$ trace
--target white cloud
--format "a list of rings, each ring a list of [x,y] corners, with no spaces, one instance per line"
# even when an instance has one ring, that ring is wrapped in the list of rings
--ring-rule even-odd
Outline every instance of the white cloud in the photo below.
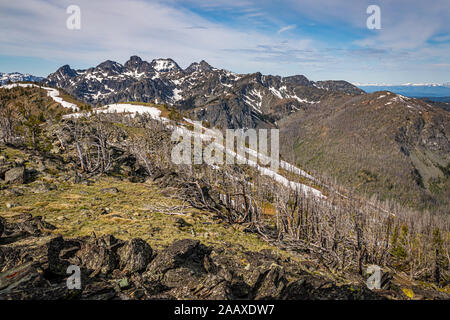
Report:
[[[239,72],[260,72],[284,75],[301,73],[316,79],[339,78],[354,81],[388,81],[393,76],[409,77],[425,75],[430,78],[411,78],[399,80],[405,82],[423,82],[442,81],[433,77],[444,74],[430,64],[444,64],[448,62],[450,44],[429,45],[429,40],[443,41],[448,38],[450,7],[448,0],[421,1],[417,0],[383,0],[380,4],[382,15],[382,29],[370,32],[366,29],[366,8],[373,0],[283,0],[276,3],[257,0],[234,1],[172,0],[161,1],[155,0],[76,0],[82,11],[82,28],[79,32],[66,29],[66,9],[74,0],[16,0],[0,2],[0,55],[37,57],[64,63],[76,62],[72,67],[91,66],[108,59],[124,62],[134,53],[148,60],[159,57],[172,57],[183,67],[194,61],[205,59],[213,65]],[[302,26],[304,20],[307,26],[316,25],[330,31],[325,35],[333,41],[333,45],[308,37],[300,36],[298,31],[286,32]],[[196,5],[200,11],[223,12],[234,17],[237,24],[225,23],[219,19],[210,20],[187,9],[187,5]],[[348,30],[361,39],[350,44],[350,36],[339,42],[340,31]],[[281,43],[272,30],[283,25],[278,31],[285,41]],[[286,12],[298,20],[283,19]],[[238,24],[247,20],[246,28]]]
[[[102,1],[80,0],[76,3],[81,9],[81,30],[67,30],[66,25],[66,8],[73,1],[59,0],[18,0],[9,2],[0,2],[0,54],[18,56],[22,55],[69,61],[83,61],[90,65],[109,59],[124,63],[133,53],[149,60],[158,57],[171,57],[184,67],[192,62],[204,59],[216,66],[244,72],[271,70],[270,59],[273,63],[272,54],[264,51],[255,56],[251,56],[242,50],[246,48],[254,49],[263,44],[274,42],[272,37],[256,31],[239,30],[209,21],[200,16],[180,7],[172,6],[154,1],[132,0],[126,1],[114,0]],[[266,59],[267,65],[261,64],[261,58]],[[286,51],[297,47],[287,45]],[[231,56],[230,49],[234,52]]]
[[[147,2],[138,0],[122,1],[117,0],[101,1],[78,0],[82,15],[82,29],[78,31],[67,30],[64,23],[68,16],[64,10],[70,1],[17,0],[0,3],[0,53],[7,55],[27,55],[44,57],[102,61],[106,58],[124,60],[134,51],[147,56],[171,56],[180,59],[182,64],[203,58],[206,56],[214,58],[221,49],[246,45],[267,40],[262,35],[229,29],[210,22],[186,10],[177,9],[155,2]]]

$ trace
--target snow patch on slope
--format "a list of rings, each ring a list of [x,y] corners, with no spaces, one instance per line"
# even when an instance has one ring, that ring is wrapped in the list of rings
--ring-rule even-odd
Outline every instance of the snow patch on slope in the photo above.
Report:
[[[60,104],[65,108],[72,109],[78,112],[79,108],[76,104],[74,104],[66,101],[62,99],[59,95],[60,94],[58,90],[53,88],[45,87],[41,87],[34,84],[23,84],[17,83],[15,84],[5,85],[0,87],[0,88],[9,89],[16,87],[38,87],[43,89],[47,91],[47,95],[53,99],[56,102]]]
[[[81,117],[88,116],[91,112],[95,114],[102,113],[123,113],[128,114],[132,117],[138,114],[149,114],[153,119],[161,120],[161,111],[154,107],[145,106],[141,105],[129,104],[111,104],[103,107],[95,109],[90,112],[85,112],[75,113],[68,115],[62,117],[66,119],[71,118],[77,118]]]

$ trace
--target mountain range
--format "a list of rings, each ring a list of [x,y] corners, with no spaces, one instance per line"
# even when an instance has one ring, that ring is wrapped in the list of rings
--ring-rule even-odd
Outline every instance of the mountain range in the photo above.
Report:
[[[380,84],[355,84],[361,89],[369,93],[373,92],[386,90],[390,91],[410,97],[424,97],[429,98],[433,100],[439,101],[446,97],[450,97],[450,83],[436,84],[437,83],[421,84],[408,83],[400,85]]]
[[[322,97],[335,93],[358,95],[365,92],[346,81],[311,81],[302,75],[286,77],[259,74],[238,74],[225,70],[212,67],[205,61],[193,63],[184,70],[173,59],[157,59],[147,62],[136,56],[132,56],[124,65],[109,60],[86,70],[75,70],[66,65],[49,75],[46,80],[48,85],[61,88],[84,102],[95,105],[132,101],[163,103],[173,105],[190,113],[192,117],[209,121],[211,124],[229,128],[242,127],[269,127],[274,125],[276,121],[291,113],[318,104]]]
[[[354,85],[359,87],[363,86],[368,87],[381,87],[385,86],[398,87],[417,86],[430,87],[450,87],[450,82],[444,83],[412,83],[396,84],[376,83],[361,83],[355,82]]]
[[[3,85],[8,83],[9,82],[20,82],[25,81],[38,82],[43,80],[44,78],[43,77],[39,77],[28,74],[24,74],[16,72],[12,73],[1,73],[0,71],[0,84]]]

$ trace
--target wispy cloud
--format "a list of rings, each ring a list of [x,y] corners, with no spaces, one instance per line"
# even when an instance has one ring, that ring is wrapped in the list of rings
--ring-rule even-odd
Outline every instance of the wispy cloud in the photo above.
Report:
[[[281,28],[276,32],[279,34],[281,34],[282,33],[296,28],[296,25],[292,24],[294,25],[289,25]]]
[[[432,38],[433,41],[442,42],[449,42],[450,40],[450,34],[446,34],[448,35],[439,35]]]
[[[432,64],[433,67],[446,68],[450,68],[450,64],[448,63],[442,63],[440,64]]]
[[[208,27],[200,26],[191,26],[187,27],[184,28],[188,29],[193,29],[206,30],[207,28]]]

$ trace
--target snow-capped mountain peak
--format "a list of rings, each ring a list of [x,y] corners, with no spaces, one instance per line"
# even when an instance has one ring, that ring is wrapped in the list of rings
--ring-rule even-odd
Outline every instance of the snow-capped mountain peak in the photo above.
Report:
[[[158,72],[164,72],[177,71],[181,70],[181,69],[175,61],[169,58],[167,59],[156,59],[152,61],[151,66]]]
[[[43,80],[45,78],[39,77],[38,77],[28,74],[24,74],[16,72],[10,73],[1,73],[0,71],[0,83],[1,85],[5,84],[9,82],[18,82],[25,81],[38,82]]]

